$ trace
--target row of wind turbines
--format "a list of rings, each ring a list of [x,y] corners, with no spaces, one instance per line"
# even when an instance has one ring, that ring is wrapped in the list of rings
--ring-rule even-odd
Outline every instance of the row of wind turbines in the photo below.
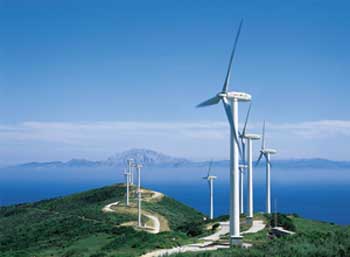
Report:
[[[140,164],[138,164],[132,159],[128,159],[127,162],[127,167],[124,171],[125,180],[126,188],[126,206],[130,206],[130,186],[135,184],[134,183],[134,178],[133,173],[134,175],[134,171],[135,167],[137,171],[137,191],[136,191],[138,207],[138,227],[142,228],[141,215],[142,217],[141,201],[142,203],[141,188],[141,168],[144,167]]]
[[[231,68],[242,26],[244,20],[241,20],[234,42],[224,83],[222,90],[213,97],[197,105],[197,107],[204,107],[218,104],[221,100],[230,126],[230,212],[230,245],[241,245],[242,239],[240,231],[240,214],[243,213],[243,181],[245,169],[248,171],[248,207],[247,218],[251,223],[253,218],[253,168],[252,145],[254,140],[260,140],[260,135],[247,133],[247,125],[251,108],[251,103],[246,116],[245,124],[241,133],[238,129],[238,102],[250,102],[252,98],[251,95],[242,92],[228,91],[231,73]],[[257,165],[264,156],[266,163],[266,213],[271,214],[271,188],[270,179],[271,161],[270,159],[271,155],[276,153],[276,150],[267,148],[265,141],[265,122],[264,120],[262,136],[262,143]],[[208,180],[210,188],[210,218],[212,219],[214,215],[213,192],[213,182],[217,177],[210,175],[211,165],[210,163],[208,174],[204,179]],[[246,144],[248,149],[246,154]],[[247,164],[246,161],[246,155],[247,153]]]

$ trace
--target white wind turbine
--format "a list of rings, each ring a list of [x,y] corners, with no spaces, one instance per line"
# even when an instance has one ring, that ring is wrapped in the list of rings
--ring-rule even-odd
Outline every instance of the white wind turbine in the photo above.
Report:
[[[127,162],[128,167],[128,171],[130,178],[129,183],[132,185],[134,185],[133,173],[134,161],[133,159],[128,159]]]
[[[252,141],[255,140],[259,140],[260,136],[256,134],[248,134],[246,133],[247,123],[248,121],[251,108],[251,103],[250,105],[247,114],[245,122],[244,127],[241,134],[240,135],[242,146],[243,156],[243,163],[246,164],[245,161],[245,147],[248,142],[247,155],[247,162],[248,160],[247,166],[248,172],[247,176],[248,184],[248,198],[247,215],[247,219],[248,223],[252,223],[253,219],[253,164],[252,149],[253,151],[252,145]]]
[[[240,149],[238,135],[238,101],[250,101],[252,97],[248,94],[240,92],[228,92],[228,89],[230,77],[232,63],[241,29],[242,25],[242,21],[241,20],[239,27],[234,43],[223,87],[221,92],[220,92],[215,96],[197,106],[198,107],[210,106],[218,103],[222,100],[230,126],[230,241],[231,245],[240,244],[242,238],[240,234],[239,192],[239,159]]]
[[[270,176],[271,162],[270,157],[271,155],[276,154],[277,151],[274,149],[266,148],[265,141],[265,122],[264,120],[263,126],[262,139],[262,143],[260,153],[260,155],[257,161],[256,165],[258,165],[263,155],[265,157],[266,163],[266,212],[267,214],[271,214],[271,180]]]
[[[210,175],[210,173],[212,165],[212,160],[209,165],[208,173],[206,177],[203,177],[203,179],[207,180],[209,185],[210,195],[210,218],[212,221],[214,214],[214,206],[213,193],[214,187],[213,189],[213,184],[214,180],[218,177]]]
[[[142,201],[141,196],[141,168],[144,167],[140,164],[137,164],[136,166],[138,174],[138,187],[137,191],[138,199],[138,226],[141,227],[142,227],[141,220],[141,199]]]
[[[125,181],[126,185],[126,206],[129,206],[129,176],[130,178],[129,173],[127,169],[124,169],[124,174],[126,182]]]

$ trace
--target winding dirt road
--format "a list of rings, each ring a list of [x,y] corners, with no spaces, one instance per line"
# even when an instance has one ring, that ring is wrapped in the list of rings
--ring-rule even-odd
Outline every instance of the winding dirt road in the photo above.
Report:
[[[162,249],[153,251],[145,254],[139,257],[159,257],[166,256],[171,254],[188,252],[211,251],[220,249],[229,248],[229,245],[219,244],[216,242],[221,238],[219,237],[229,233],[229,222],[220,222],[220,226],[218,231],[211,235],[200,239],[206,242],[200,243],[190,244],[169,249]],[[241,233],[241,234],[256,233],[264,229],[266,226],[262,220],[254,220],[252,225],[250,229]]]
[[[146,228],[150,230],[147,230],[147,231],[153,234],[158,234],[160,231],[160,222],[157,216],[149,214],[147,214],[143,213],[143,216],[145,216],[149,218],[152,221],[153,225],[154,226],[148,227]],[[119,213],[115,210],[111,208],[114,206],[117,206],[119,203],[119,201],[115,202],[114,202],[107,205],[102,208],[102,211],[106,213],[110,213],[112,212]]]

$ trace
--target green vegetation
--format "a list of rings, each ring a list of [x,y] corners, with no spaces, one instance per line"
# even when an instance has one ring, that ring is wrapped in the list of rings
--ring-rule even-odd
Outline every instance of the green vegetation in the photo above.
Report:
[[[169,222],[170,228],[174,230],[179,230],[178,228],[185,224],[189,224],[194,222],[198,222],[203,220],[203,214],[188,206],[178,202],[175,200],[166,196],[164,196],[160,201],[156,202],[147,202],[143,203],[144,208],[155,213],[157,213],[165,217]]]
[[[129,257],[136,256],[156,248],[166,248],[194,241],[191,238],[176,228],[185,223],[203,217],[200,213],[168,197],[163,197],[161,201],[144,202],[144,208],[149,211],[157,211],[169,219],[172,230],[155,235],[142,231],[137,231],[130,227],[119,226],[124,223],[137,220],[136,214],[132,212],[128,213],[103,213],[102,208],[107,204],[118,201],[124,202],[125,187],[121,185],[115,185],[68,196],[32,203],[0,208],[0,257],[53,256],[108,256]]]
[[[345,227],[334,225],[327,223],[308,220],[292,215],[289,216],[281,215],[281,222],[292,223],[297,233],[295,235],[278,238],[271,238],[268,233],[267,229],[261,231],[255,234],[249,234],[244,237],[245,242],[253,243],[254,247],[248,249],[234,248],[221,250],[210,252],[186,253],[171,255],[171,257],[233,257],[237,256],[260,257],[271,256],[282,257],[307,257],[312,256],[316,257],[320,256],[324,257],[331,256],[337,256],[341,257],[350,256],[350,227]],[[270,220],[273,219],[273,214],[270,218]]]
[[[266,216],[269,221],[270,226],[273,227],[277,227],[275,226],[282,227],[287,230],[292,231],[296,231],[296,228],[291,218],[284,214],[279,213],[275,213],[275,214],[268,215]]]
[[[166,196],[152,197],[152,192],[145,190],[144,197],[149,199],[143,202],[144,211],[158,216],[168,230],[155,235],[144,231],[139,231],[130,226],[136,221],[135,202],[133,197],[131,203],[132,207],[124,207],[125,188],[123,185],[115,185],[68,196],[38,202],[0,208],[0,257],[33,257],[61,256],[68,257],[135,257],[155,249],[170,248],[196,241],[200,237],[214,232],[220,221],[227,220],[228,216],[219,217],[211,221],[203,219],[203,214]],[[332,224],[307,220],[301,218],[295,215],[286,215],[282,214],[268,215],[257,214],[256,218],[265,220],[269,226],[258,233],[245,235],[244,242],[253,244],[253,248],[247,249],[235,248],[208,252],[184,253],[171,256],[178,257],[207,257],[246,256],[250,257],[275,256],[291,257],[322,256],[350,256],[350,227],[343,227]],[[269,235],[269,227],[274,226],[277,219],[277,225],[296,232],[295,235],[277,238]],[[116,201],[120,201],[114,212],[102,212],[103,207]],[[242,231],[249,228],[243,221],[241,225]],[[131,188],[131,195],[134,195],[135,188]]]

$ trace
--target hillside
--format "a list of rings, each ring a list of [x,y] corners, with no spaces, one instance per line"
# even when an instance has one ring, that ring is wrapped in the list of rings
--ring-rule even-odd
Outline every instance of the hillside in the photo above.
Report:
[[[268,236],[268,229],[265,229],[255,234],[252,234],[245,236],[244,241],[253,243],[254,247],[247,249],[237,248],[223,249],[215,251],[194,253],[181,253],[170,255],[170,257],[238,257],[242,256],[249,257],[281,257],[279,256],[288,257],[321,257],[336,256],[341,257],[350,256],[350,227],[344,227],[328,223],[315,221],[304,219],[294,215],[284,216],[286,215],[280,215],[285,217],[296,233],[296,235],[277,238]],[[273,224],[273,217],[271,217],[271,221]]]
[[[123,205],[125,194],[125,189],[124,185],[119,184],[63,197],[32,203],[0,208],[0,256],[17,257],[35,256],[116,256],[120,257],[137,256],[149,250],[159,247],[171,247],[191,240],[185,233],[180,231],[181,225],[203,219],[203,215],[193,209],[165,196],[159,200],[144,202],[144,209],[149,212],[156,210],[164,217],[169,220],[170,231],[160,233],[156,235],[141,231],[136,231],[131,227],[122,225],[137,221],[136,212],[129,212],[107,213],[102,211],[103,207],[110,203],[118,201]],[[134,187],[130,195],[134,200]],[[142,218],[147,222],[146,216]],[[132,199],[132,205],[136,205]]]
[[[278,226],[297,232],[296,234],[284,237],[271,237],[269,224],[274,225],[274,217],[256,213],[254,223],[265,223],[260,229],[253,232],[248,231],[252,228],[245,223],[245,216],[241,220],[241,229],[245,234],[244,243],[252,247],[248,249],[237,248],[216,250],[210,246],[227,247],[228,217],[219,217],[212,221],[204,221],[201,213],[158,192],[142,189],[143,197],[143,212],[142,221],[145,226],[142,231],[136,226],[137,214],[135,195],[135,187],[131,188],[131,203],[129,207],[125,206],[125,187],[122,183],[63,197],[25,204],[0,208],[0,257],[42,257],[46,256],[83,257],[112,257],[161,256],[148,254],[175,249],[193,249],[197,251],[201,251],[212,248],[209,252],[192,252],[173,254],[174,257],[190,257],[263,256],[350,256],[350,227],[343,227],[332,224],[307,220],[294,215],[277,214]],[[152,216],[159,220],[160,228],[155,232]]]

